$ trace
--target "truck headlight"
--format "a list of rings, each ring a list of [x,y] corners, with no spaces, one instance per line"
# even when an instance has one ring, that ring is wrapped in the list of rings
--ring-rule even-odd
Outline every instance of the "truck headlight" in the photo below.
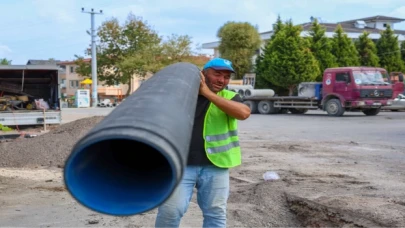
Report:
[[[359,101],[358,104],[360,106],[364,106],[365,104],[365,102],[363,101]]]

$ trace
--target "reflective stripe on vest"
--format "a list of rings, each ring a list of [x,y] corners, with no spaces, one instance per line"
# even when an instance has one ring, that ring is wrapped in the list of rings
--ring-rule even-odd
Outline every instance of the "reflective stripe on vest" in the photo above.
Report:
[[[229,150],[231,149],[239,146],[239,141],[235,141],[223,146],[209,148],[208,147],[207,152],[211,154],[216,153],[224,152]]]
[[[227,133],[215,135],[210,135],[206,136],[206,140],[210,142],[211,141],[219,141],[227,139],[230,137],[235,136],[237,136],[237,130],[232,130],[234,131],[230,131]]]

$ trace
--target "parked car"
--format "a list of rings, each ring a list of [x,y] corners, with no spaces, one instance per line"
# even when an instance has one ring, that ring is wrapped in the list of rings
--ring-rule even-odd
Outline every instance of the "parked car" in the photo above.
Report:
[[[393,100],[392,105],[383,107],[384,110],[389,110],[394,111],[405,110],[405,96],[404,94],[400,94]]]

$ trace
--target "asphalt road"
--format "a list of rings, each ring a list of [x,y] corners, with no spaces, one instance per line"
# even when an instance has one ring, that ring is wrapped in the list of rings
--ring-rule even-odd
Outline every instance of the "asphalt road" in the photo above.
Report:
[[[376,116],[366,116],[360,112],[345,113],[343,117],[329,117],[326,113],[318,111],[310,111],[303,115],[294,115],[290,114],[278,115],[252,115],[248,120],[240,122],[240,129],[243,130],[255,131],[268,129],[274,138],[278,140],[289,140],[293,139],[328,142],[329,141],[352,141],[360,143],[392,145],[405,146],[405,112],[382,112]]]
[[[240,121],[239,125],[241,131],[264,132],[270,135],[273,140],[290,140],[295,139],[299,140],[318,141],[326,142],[331,141],[352,141],[360,143],[391,145],[405,146],[405,112],[398,112],[382,111],[376,116],[366,116],[361,112],[347,112],[341,117],[329,117],[326,112],[318,111],[310,111],[302,115],[285,114],[269,115],[253,114],[248,120]],[[64,109],[62,113],[63,124],[77,119],[97,115],[108,115],[114,108],[86,108],[84,109]]]

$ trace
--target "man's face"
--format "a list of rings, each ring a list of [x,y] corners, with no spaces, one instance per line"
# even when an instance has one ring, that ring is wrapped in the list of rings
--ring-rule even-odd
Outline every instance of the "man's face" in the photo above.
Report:
[[[231,73],[233,72],[226,70],[217,70],[210,68],[209,68],[206,73],[205,78],[206,83],[210,90],[216,93],[224,89],[229,83],[230,77],[231,79]]]

